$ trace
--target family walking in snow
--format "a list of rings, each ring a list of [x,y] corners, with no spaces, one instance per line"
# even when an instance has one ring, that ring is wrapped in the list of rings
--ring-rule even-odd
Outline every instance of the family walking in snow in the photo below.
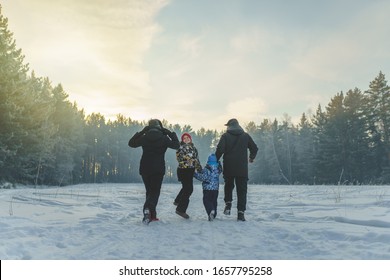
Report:
[[[182,186],[174,201],[176,208],[176,214],[188,220],[190,216],[186,213],[193,190],[193,181],[194,177],[202,182],[203,194],[203,202],[209,222],[214,220],[217,215],[217,202],[219,191],[219,177],[222,171],[225,183],[224,188],[224,215],[230,215],[233,201],[233,191],[236,187],[237,197],[237,220],[245,222],[245,214],[247,199],[248,162],[253,162],[259,149],[249,134],[245,132],[236,119],[231,119],[224,125],[228,127],[217,145],[216,152],[210,155],[204,168],[202,168],[198,156],[198,152],[189,133],[183,133],[180,143],[175,132],[166,129],[158,119],[152,119],[142,131],[136,133],[129,141],[129,146],[133,148],[142,147],[142,153],[139,171],[145,186],[146,194],[145,202],[143,206],[143,222],[147,224],[152,221],[158,220],[156,208],[158,203],[163,179],[165,172],[165,153],[168,148],[175,149],[178,163],[177,176]],[[223,165],[219,161],[222,157]]]

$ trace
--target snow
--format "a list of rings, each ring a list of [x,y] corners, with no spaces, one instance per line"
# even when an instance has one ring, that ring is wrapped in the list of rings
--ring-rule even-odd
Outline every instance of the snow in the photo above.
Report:
[[[388,186],[281,186],[248,185],[247,222],[238,222],[236,218],[237,212],[233,206],[231,217],[223,215],[223,185],[220,189],[218,215],[213,222],[208,221],[202,202],[202,186],[196,183],[188,211],[190,219],[186,220],[176,215],[173,201],[180,188],[179,184],[163,184],[157,211],[160,221],[145,225],[140,221],[145,194],[143,184],[88,184],[59,187],[0,189],[0,259],[5,260],[390,260],[390,190]]]

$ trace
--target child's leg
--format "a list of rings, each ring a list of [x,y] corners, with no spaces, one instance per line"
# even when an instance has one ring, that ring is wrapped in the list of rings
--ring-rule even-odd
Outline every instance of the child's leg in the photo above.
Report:
[[[203,190],[203,202],[207,215],[209,215],[214,206],[213,203],[212,193],[211,192],[213,191],[207,190]]]
[[[217,215],[218,198],[219,192],[220,191],[216,190],[211,192],[213,192],[213,200],[212,198],[213,204],[213,209],[215,210],[215,214],[214,217],[218,216]]]

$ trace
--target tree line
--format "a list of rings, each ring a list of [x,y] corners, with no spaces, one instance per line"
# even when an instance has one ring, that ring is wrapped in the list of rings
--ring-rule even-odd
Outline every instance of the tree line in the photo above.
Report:
[[[99,112],[87,115],[77,105],[68,101],[68,95],[61,84],[53,86],[49,78],[37,77],[25,62],[22,50],[17,48],[12,32],[8,31],[8,20],[2,16],[0,7],[0,185],[5,182],[41,185],[66,185],[71,184],[113,182],[119,183],[140,182],[138,171],[141,149],[129,149],[128,144],[129,137],[144,127],[145,122],[136,121],[119,114],[115,120],[107,120]],[[244,125],[245,130],[251,134],[259,149],[255,162],[251,164],[249,174],[251,183],[262,184],[386,184],[390,182],[390,90],[383,72],[379,73],[364,92],[357,88],[337,93],[324,108],[320,104],[313,115],[302,114],[299,124],[293,124],[287,115],[281,120],[264,119],[259,125],[253,122]],[[188,125],[171,124],[164,119],[164,126],[180,135],[184,132],[190,132],[200,155],[201,164],[204,164],[209,154],[214,151],[222,132],[203,128],[195,131]],[[166,182],[177,182],[176,173],[177,163],[174,150],[166,153]]]

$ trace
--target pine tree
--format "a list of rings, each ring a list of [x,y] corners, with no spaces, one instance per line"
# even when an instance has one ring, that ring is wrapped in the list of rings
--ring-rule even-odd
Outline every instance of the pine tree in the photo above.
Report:
[[[257,171],[258,175],[257,180],[254,176],[255,182],[262,182],[266,184],[270,184],[281,183],[283,180],[280,171],[280,164],[276,146],[275,142],[277,142],[276,136],[275,136],[278,128],[278,124],[277,120],[264,119],[260,125],[258,131],[254,136],[254,142],[259,146],[259,150],[256,159],[254,163]]]
[[[359,89],[355,88],[354,90],[349,90],[344,99],[345,118],[347,123],[346,131],[347,139],[346,151],[345,174],[346,179],[351,183],[357,184],[366,181],[370,176],[369,150],[367,133],[364,115],[364,99],[363,95]]]
[[[61,85],[57,85],[52,91],[54,104],[53,105],[53,112],[50,119],[53,123],[56,129],[53,135],[54,143],[52,150],[53,162],[45,168],[45,181],[49,184],[60,185],[64,185],[72,183],[78,183],[80,179],[80,175],[82,158],[81,156],[84,152],[85,148],[84,129],[84,120],[83,113],[78,110],[76,104],[73,104],[68,101],[68,96]]]
[[[314,152],[315,156],[314,163],[314,184],[322,184],[328,182],[328,175],[324,169],[327,164],[328,159],[325,152],[326,151],[324,148],[326,136],[326,126],[328,122],[325,112],[323,112],[321,105],[318,105],[316,113],[313,117],[312,122],[314,126]]]
[[[347,125],[343,102],[344,102],[344,94],[341,92],[331,99],[331,101],[326,108],[326,114],[328,121],[325,127],[325,132],[323,141],[323,150],[326,160],[327,158],[323,171],[327,172],[330,180],[328,183],[336,183],[340,184],[344,182],[344,173],[346,168],[348,135],[347,134]]]
[[[18,119],[24,112],[24,108],[23,97],[28,87],[27,74],[28,70],[28,65],[23,62],[24,58],[21,49],[17,49],[13,35],[8,29],[8,20],[4,18],[1,12],[1,4],[0,6],[0,180],[6,180],[13,181],[17,180],[19,164],[17,155],[22,145],[20,138],[25,132]]]
[[[84,168],[83,177],[90,183],[98,183],[105,182],[105,177],[109,169],[109,164],[110,154],[107,152],[109,151],[110,139],[108,138],[109,134],[109,129],[106,123],[104,116],[99,113],[94,113],[86,117],[85,139],[87,144],[86,149],[83,170]]]
[[[313,126],[307,118],[304,112],[301,117],[300,122],[298,125],[297,153],[297,173],[298,171],[297,180],[298,182],[308,184],[314,184],[314,160],[316,156],[314,146],[314,131]]]
[[[46,166],[52,165],[55,159],[52,152],[55,142],[54,135],[56,128],[52,121],[52,115],[54,111],[54,101],[52,97],[52,88],[50,82],[47,78],[37,78],[33,72],[29,80],[28,87],[23,96],[23,110],[17,121],[22,125],[24,134],[19,137],[21,145],[17,155],[20,164],[19,169],[19,179],[32,183],[36,185],[44,182],[43,171]]]
[[[386,183],[390,182],[390,104],[390,88],[387,84],[384,73],[380,72],[378,76],[370,83],[369,89],[365,91],[366,103],[365,113],[367,118],[369,132],[371,137],[371,145],[373,148],[376,159],[376,164],[378,169],[381,174],[382,178]]]

